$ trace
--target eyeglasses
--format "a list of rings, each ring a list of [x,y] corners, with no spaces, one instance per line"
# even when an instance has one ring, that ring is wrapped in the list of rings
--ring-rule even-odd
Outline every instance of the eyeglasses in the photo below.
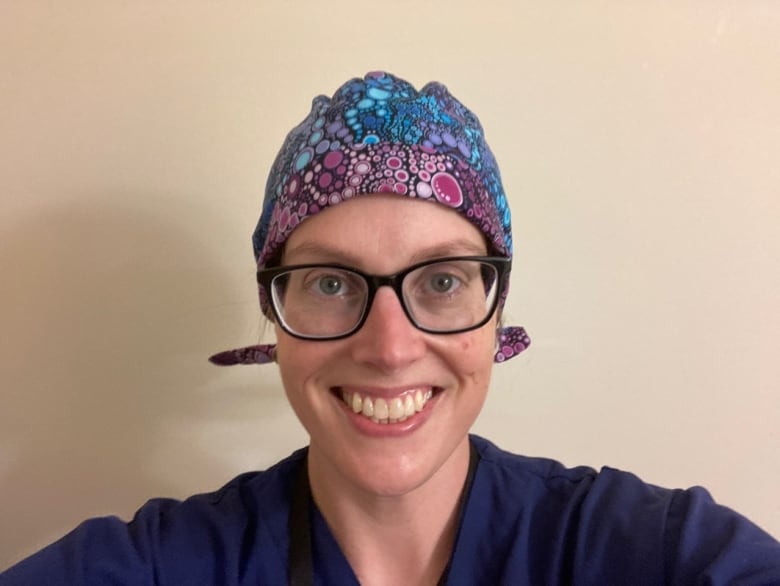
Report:
[[[394,290],[408,319],[418,330],[438,334],[454,334],[478,328],[485,324],[494,313],[512,262],[503,257],[457,256],[430,260],[415,264],[393,275],[372,275],[338,264],[309,264],[269,268],[257,271],[257,281],[269,296],[276,320],[285,332],[295,337],[310,340],[332,340],[347,337],[360,329],[366,320],[378,288],[386,285]]]

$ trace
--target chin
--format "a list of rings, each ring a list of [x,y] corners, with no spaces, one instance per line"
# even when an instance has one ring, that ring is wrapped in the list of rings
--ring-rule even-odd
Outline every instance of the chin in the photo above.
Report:
[[[369,494],[382,497],[402,496],[411,492],[421,486],[440,469],[443,463],[435,461],[423,454],[417,454],[411,458],[407,453],[399,454],[391,454],[392,450],[381,450],[372,457],[366,457],[362,455],[355,460],[341,462],[339,466],[343,475],[356,487]]]
[[[319,470],[321,478],[328,478],[330,484],[334,481],[345,490],[381,497],[393,497],[406,495],[425,485],[441,473],[442,479],[450,476],[451,464],[458,464],[454,456],[462,442],[457,440],[453,445],[443,442],[434,443],[433,438],[420,437],[400,439],[396,438],[343,441],[328,441],[328,445],[319,444],[313,435],[310,450],[311,461]],[[329,440],[337,439],[330,436]]]

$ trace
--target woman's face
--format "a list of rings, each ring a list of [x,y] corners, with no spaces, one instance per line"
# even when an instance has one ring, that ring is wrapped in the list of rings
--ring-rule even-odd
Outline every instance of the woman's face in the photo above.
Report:
[[[495,342],[496,316],[478,330],[441,336],[418,331],[408,320],[393,289],[380,287],[362,329],[347,338],[329,341],[310,341],[293,338],[277,327],[277,359],[288,400],[310,436],[310,459],[329,479],[377,495],[401,495],[423,484],[468,450],[467,434],[485,400],[492,368]],[[282,264],[339,263],[376,275],[393,274],[414,263],[445,256],[486,254],[485,240],[478,229],[454,211],[438,204],[396,196],[371,195],[344,202],[306,220],[292,234],[286,244]],[[401,405],[405,414],[413,403],[414,414],[399,422],[379,421],[384,409],[395,415]],[[373,419],[365,414],[369,400],[374,411]]]

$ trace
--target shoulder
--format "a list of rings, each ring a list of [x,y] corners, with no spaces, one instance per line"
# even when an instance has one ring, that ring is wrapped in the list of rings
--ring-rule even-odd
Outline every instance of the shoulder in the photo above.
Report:
[[[191,496],[184,500],[160,498],[148,501],[137,513],[134,521],[145,515],[160,515],[164,517],[173,517],[177,515],[202,513],[206,515],[213,514],[222,519],[249,514],[257,514],[278,508],[279,500],[286,501],[289,490],[299,463],[305,457],[306,449],[301,449],[267,469],[262,471],[246,472],[234,478],[217,490]]]
[[[163,499],[152,500],[142,507],[127,527],[131,535],[137,542],[154,544],[157,549],[156,558],[167,562],[172,584],[184,583],[193,575],[222,575],[225,583],[232,583],[231,577],[236,579],[240,571],[266,576],[273,575],[282,570],[287,556],[289,499],[296,471],[306,451],[300,450],[265,471],[241,474],[216,491],[192,496],[180,502]]]
[[[555,460],[547,458],[523,456],[505,451],[484,438],[473,435],[470,438],[480,456],[479,473],[480,480],[491,485],[494,490],[501,492],[508,498],[522,494],[525,502],[540,500],[583,498],[593,487],[599,476],[596,470],[588,466],[567,467]]]
[[[568,468],[556,460],[548,458],[524,456],[503,450],[488,440],[476,435],[470,435],[470,439],[480,456],[480,465],[486,465],[497,469],[501,469],[515,476],[530,479],[536,479],[543,482],[558,478],[574,483],[591,480],[598,474],[593,468],[585,466]]]
[[[126,584],[176,584],[199,583],[204,576],[211,576],[221,584],[238,584],[243,577],[252,576],[273,581],[286,576],[287,540],[287,522],[290,488],[305,450],[300,450],[265,471],[241,474],[216,491],[195,495],[183,500],[161,498],[151,500],[141,507],[128,524],[114,516],[87,520],[66,536],[0,575],[0,584],[81,584],[104,583],[111,576],[122,576]]]
[[[611,511],[626,511],[637,510],[662,519],[673,510],[697,500],[711,500],[706,490],[700,487],[685,490],[665,488],[648,483],[632,473],[605,466],[599,470],[586,466],[567,467],[553,459],[519,455],[503,450],[484,438],[470,436],[480,455],[480,472],[491,484],[503,487],[511,494],[522,494],[526,501],[532,496],[542,499],[563,499],[578,506],[580,513],[607,513]]]
[[[634,474],[608,467],[598,470],[584,466],[569,468],[554,460],[521,456],[504,451],[486,440],[473,436],[472,441],[480,454],[477,490],[478,498],[488,501],[495,527],[517,548],[521,548],[530,557],[524,563],[537,564],[546,582],[553,583],[549,576],[577,576],[585,583],[627,583],[627,577],[641,577],[631,583],[695,583],[700,579],[715,584],[743,580],[747,583],[780,583],[780,543],[738,513],[715,502],[704,488],[668,489],[645,482]]]

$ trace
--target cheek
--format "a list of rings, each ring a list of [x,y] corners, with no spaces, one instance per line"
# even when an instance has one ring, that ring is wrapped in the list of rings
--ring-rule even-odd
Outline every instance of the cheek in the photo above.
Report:
[[[492,373],[495,337],[491,328],[472,332],[472,336],[459,341],[450,365],[452,369],[457,371],[460,384],[461,405],[465,407],[463,414],[469,426],[473,423],[481,410],[488,393]]]
[[[283,332],[277,327],[276,335],[277,341],[276,358],[285,391],[290,401],[294,403],[294,396],[301,392],[305,381],[310,375],[316,361],[313,356],[313,352],[306,349],[307,342],[293,338]]]
[[[316,395],[306,391],[312,387],[311,381],[316,378],[318,360],[316,356],[316,349],[306,348],[310,343],[290,337],[282,333],[277,332],[277,352],[276,357],[284,391],[289,404],[305,429],[311,434],[316,424]]]
[[[495,340],[494,327],[486,326],[475,331],[458,336],[450,348],[449,357],[451,366],[459,372],[462,377],[469,379],[471,383],[486,386],[489,381],[492,370],[495,347]]]
[[[300,395],[305,391],[305,387],[316,381],[320,375],[328,372],[328,366],[333,364],[338,349],[333,342],[315,342],[297,339],[285,333],[277,325],[276,330],[277,347],[276,352],[276,358],[285,391],[292,401],[294,395]]]

